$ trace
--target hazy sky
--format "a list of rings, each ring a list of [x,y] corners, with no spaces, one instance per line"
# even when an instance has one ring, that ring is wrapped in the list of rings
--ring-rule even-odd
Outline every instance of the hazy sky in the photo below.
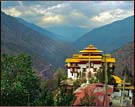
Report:
[[[45,28],[47,27],[54,26],[64,25],[67,26],[72,26],[86,28],[92,28],[110,23],[116,20],[122,19],[132,15],[134,14],[133,9],[134,11],[134,2],[132,1],[2,1],[2,11],[3,11],[8,14],[13,16],[20,17],[28,21],[36,24]]]

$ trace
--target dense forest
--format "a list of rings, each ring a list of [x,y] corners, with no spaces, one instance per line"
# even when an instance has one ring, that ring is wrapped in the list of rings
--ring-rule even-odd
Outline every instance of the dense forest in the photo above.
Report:
[[[62,86],[62,87],[59,85],[61,80],[66,79],[65,73],[64,69],[60,68],[58,68],[54,74],[54,78],[52,80],[46,81],[38,77],[34,71],[32,71],[32,60],[30,56],[25,54],[19,54],[15,56],[4,54],[2,54],[1,59],[2,78],[1,83],[1,94],[2,98],[1,105],[6,106],[18,106],[35,105],[39,106],[38,105],[42,106],[43,105],[50,105],[48,106],[55,105],[70,105],[71,100],[72,102],[73,97],[72,90],[70,93],[72,94],[68,94],[67,95],[65,86]],[[58,99],[60,100],[55,100]]]

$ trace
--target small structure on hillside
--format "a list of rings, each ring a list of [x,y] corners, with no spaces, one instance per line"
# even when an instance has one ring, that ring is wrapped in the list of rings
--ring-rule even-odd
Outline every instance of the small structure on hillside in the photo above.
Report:
[[[107,95],[107,99],[105,100],[104,85],[105,84],[99,83],[95,83],[91,84],[86,85],[88,86],[83,87],[79,87],[79,88],[75,90],[74,94],[76,97],[75,101],[74,101],[73,105],[78,106],[76,105],[80,106],[78,105],[93,106],[103,106],[107,105],[105,104],[106,102],[108,107],[109,106],[110,100],[110,98],[113,92],[113,85],[108,85]]]
[[[74,80],[78,79],[82,77],[86,78],[88,81],[88,78],[94,77],[97,72],[97,70],[101,68],[102,67],[104,62],[106,62],[109,66],[113,68],[115,62],[115,58],[112,58],[110,54],[102,54],[102,51],[97,49],[97,48],[92,45],[89,45],[89,46],[80,51],[80,53],[78,54],[73,54],[73,57],[72,58],[68,58],[65,60],[66,64],[66,66],[68,74],[68,78],[72,78]]]
[[[112,75],[115,80],[117,84],[117,87],[116,85],[115,90],[117,90],[117,92],[116,96],[121,96],[121,95],[123,88],[123,80],[118,76]],[[130,84],[132,83],[127,82],[125,84],[124,90],[128,92],[127,93],[126,96],[133,97],[133,94],[134,86]],[[119,93],[119,94],[118,95],[118,93]]]
[[[115,105],[114,103],[114,106],[116,106],[120,105],[122,94],[123,91],[124,95],[124,105],[122,106],[132,106],[133,105],[133,101],[134,97],[133,99],[134,94],[133,93],[134,87],[131,83],[125,82],[125,86],[123,88],[123,80],[118,76],[112,75],[115,80],[117,84],[117,85],[118,86],[114,87],[114,91],[112,95],[112,101],[116,102],[115,100],[117,99],[117,103],[119,100],[119,104]]]

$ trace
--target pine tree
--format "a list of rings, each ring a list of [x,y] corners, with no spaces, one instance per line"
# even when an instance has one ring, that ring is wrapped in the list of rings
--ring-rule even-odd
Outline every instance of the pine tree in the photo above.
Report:
[[[74,97],[73,93],[73,89],[72,88],[68,94],[67,91],[67,86],[65,85],[61,87],[59,87],[58,92],[56,98],[56,105],[59,106],[68,106],[72,105],[73,101],[72,103]]]
[[[108,80],[108,84],[112,85],[116,85],[115,79],[111,76],[115,73],[114,72],[115,67],[114,66],[110,68],[108,65],[108,63],[106,67],[107,67],[107,74]],[[105,63],[102,68],[98,69],[96,76],[96,77],[98,80],[98,82],[105,83]]]
[[[38,78],[32,70],[32,62],[31,57],[25,54],[20,54],[15,56],[4,54],[1,57],[1,64],[2,74],[1,87],[2,105],[19,106],[23,105],[24,106],[29,105],[33,105],[33,103],[36,98],[39,94],[39,82],[40,82]]]

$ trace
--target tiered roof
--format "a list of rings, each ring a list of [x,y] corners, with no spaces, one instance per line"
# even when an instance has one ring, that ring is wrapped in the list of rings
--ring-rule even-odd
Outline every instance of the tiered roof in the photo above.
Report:
[[[89,46],[80,51],[80,53],[101,53],[103,51],[99,50],[92,45],[89,45]]]
[[[80,60],[78,59],[71,58],[67,58],[65,62],[80,62]]]
[[[90,61],[88,60],[93,61],[97,61],[106,62],[104,61],[109,62],[115,62],[115,58],[111,58],[111,55],[109,54],[101,55],[102,51],[100,50],[99,50],[92,45],[87,46],[89,47],[84,48],[84,50],[81,50],[79,54],[73,54],[72,58],[68,58],[64,61],[66,62],[70,62],[68,63],[72,62],[77,63],[83,61]],[[90,55],[95,53],[99,53],[99,55],[92,55],[92,56]],[[83,53],[87,53],[89,55],[84,56]]]

